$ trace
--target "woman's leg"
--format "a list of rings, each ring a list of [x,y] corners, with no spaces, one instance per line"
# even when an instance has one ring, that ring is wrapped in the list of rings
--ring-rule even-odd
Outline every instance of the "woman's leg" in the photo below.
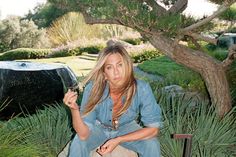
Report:
[[[94,126],[90,133],[89,138],[86,140],[80,140],[77,134],[76,134],[71,143],[69,151],[69,157],[89,157],[91,151],[99,146],[104,143],[107,139],[103,131],[100,127]]]
[[[151,138],[153,139],[142,140],[130,142],[126,142],[121,144],[122,146],[126,148],[134,151],[138,153],[139,155],[139,157],[160,157],[160,145],[158,140],[156,139],[158,138]]]
[[[160,145],[158,140],[155,136],[155,138],[148,139],[146,140],[142,140],[130,142],[121,143],[122,146],[126,148],[134,151],[138,153],[139,155],[139,157],[160,157]],[[121,136],[131,132],[133,132],[142,128],[136,123],[131,123],[127,126],[125,126],[120,128],[118,136]]]

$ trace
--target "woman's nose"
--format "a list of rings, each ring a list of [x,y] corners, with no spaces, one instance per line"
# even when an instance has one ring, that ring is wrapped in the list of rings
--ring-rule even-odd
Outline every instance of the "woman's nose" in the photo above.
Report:
[[[114,69],[114,74],[117,75],[119,74],[119,70],[116,66]]]

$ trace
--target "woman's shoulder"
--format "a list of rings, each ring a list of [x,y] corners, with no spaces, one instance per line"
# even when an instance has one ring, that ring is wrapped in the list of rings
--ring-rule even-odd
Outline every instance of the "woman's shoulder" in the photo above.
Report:
[[[143,88],[147,86],[148,84],[149,83],[143,80],[137,79],[136,80],[137,88]]]
[[[86,83],[83,87],[83,88],[87,90],[92,88],[93,84],[93,81],[90,81]]]

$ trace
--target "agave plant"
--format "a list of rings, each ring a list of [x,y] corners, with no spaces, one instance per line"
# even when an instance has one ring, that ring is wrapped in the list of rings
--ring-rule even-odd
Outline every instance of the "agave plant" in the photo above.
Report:
[[[37,155],[38,153],[36,147],[28,143],[25,143],[24,140],[26,138],[25,134],[27,129],[25,128],[23,129],[19,132],[17,128],[13,128],[9,129],[9,125],[11,122],[11,120],[7,121],[0,121],[0,153],[1,151],[0,157],[12,157],[25,156],[23,157],[39,156]],[[9,103],[9,101],[7,100],[0,105],[0,113]]]
[[[188,97],[184,94],[171,95],[171,94],[163,92],[158,93],[162,93],[157,96],[163,110],[164,126],[161,132],[160,139],[162,154],[165,157],[183,157],[183,140],[175,140],[170,138],[170,135],[174,133],[178,133],[193,134],[192,152],[192,156],[197,157],[230,157],[235,155],[233,151],[235,150],[236,144],[236,119],[235,114],[236,108],[233,108],[222,120],[217,116],[215,108],[203,101]]]
[[[43,110],[39,110],[35,115],[29,116],[25,118],[17,118],[11,121],[8,125],[8,130],[10,130],[15,127],[18,133],[22,133],[24,136],[24,142],[21,141],[22,144],[25,143],[37,148],[37,152],[38,152],[36,156],[52,156],[52,157],[56,156],[70,139],[72,134],[70,122],[67,112],[63,105],[57,104],[55,106],[51,106],[47,107]]]

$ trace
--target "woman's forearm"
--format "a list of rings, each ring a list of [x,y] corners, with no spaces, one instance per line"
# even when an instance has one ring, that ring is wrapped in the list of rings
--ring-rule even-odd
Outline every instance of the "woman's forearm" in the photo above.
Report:
[[[72,121],[73,127],[80,138],[82,140],[86,140],[89,136],[90,131],[89,130],[88,126],[84,123],[83,119],[81,118],[80,111],[78,110],[71,109],[72,119]]]
[[[149,139],[154,137],[158,135],[159,131],[159,128],[143,128],[134,132],[128,133],[128,134],[117,137],[117,140],[119,140],[119,143],[134,141],[141,140]]]

